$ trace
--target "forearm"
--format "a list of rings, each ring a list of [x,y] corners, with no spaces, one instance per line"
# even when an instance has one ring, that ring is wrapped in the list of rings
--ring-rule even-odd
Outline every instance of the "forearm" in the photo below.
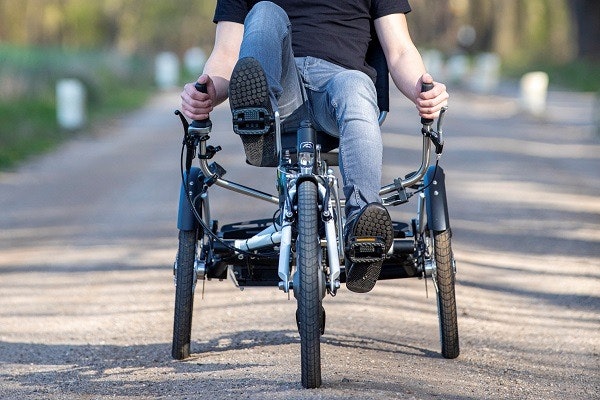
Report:
[[[209,75],[211,78],[215,87],[216,95],[213,101],[213,106],[220,104],[226,100],[228,96],[228,92],[229,80],[231,72],[219,70],[219,68],[212,68],[212,66],[209,59],[205,65],[203,73]]]
[[[420,90],[420,82],[421,78],[426,71],[422,59],[411,38],[408,29],[406,18],[404,14],[391,14],[375,20],[375,27],[380,41],[385,53],[391,77],[397,87],[407,98],[416,103]]]
[[[229,82],[232,71],[237,61],[238,57],[244,29],[243,25],[230,22],[218,22],[216,31],[215,44],[212,52],[205,65],[203,73],[211,77],[215,85],[216,95],[213,101],[214,107],[227,99]]]
[[[448,95],[445,85],[433,81],[432,77],[427,73],[422,59],[409,34],[408,28],[404,14],[392,14],[375,20],[375,25],[379,39],[386,55],[390,73],[395,84],[402,93],[415,104],[421,116],[425,118],[434,118],[438,116],[441,109],[447,105]],[[421,85],[423,81],[433,84],[433,88],[421,94]]]
[[[394,57],[388,61],[390,74],[395,85],[409,100],[416,104],[420,91],[420,82],[421,78],[426,72],[421,56],[414,46],[410,46],[403,51],[398,53]]]

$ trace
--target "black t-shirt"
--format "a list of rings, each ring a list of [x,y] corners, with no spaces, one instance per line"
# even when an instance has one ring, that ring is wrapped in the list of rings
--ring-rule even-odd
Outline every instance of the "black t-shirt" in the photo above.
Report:
[[[310,56],[320,58],[344,67],[362,71],[374,78],[376,72],[365,63],[366,52],[371,39],[372,20],[383,16],[396,13],[407,13],[411,10],[408,0],[271,0],[276,4],[283,8],[289,16],[292,26],[292,47],[296,57]],[[248,11],[260,0],[218,0],[214,18],[214,22],[225,21],[243,23]]]

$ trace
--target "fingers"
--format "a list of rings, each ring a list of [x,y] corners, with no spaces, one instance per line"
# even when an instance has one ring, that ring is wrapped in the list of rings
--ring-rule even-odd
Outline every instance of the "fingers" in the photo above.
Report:
[[[421,81],[424,83],[433,83],[434,85],[432,89],[426,92],[421,92],[417,99],[416,105],[421,117],[432,119],[433,118],[438,118],[440,110],[448,105],[448,101],[449,95],[444,84],[434,81],[430,74],[427,73],[422,76]]]
[[[424,83],[432,83],[434,82],[432,76],[428,73],[426,73],[422,76],[421,81]]]
[[[197,82],[193,82],[185,84],[180,96],[181,98],[181,104],[182,112],[189,118],[196,120],[200,120],[208,118],[210,113],[213,109],[213,101],[211,95],[211,91],[214,95],[214,90],[212,80],[207,75],[203,75],[198,78],[198,82],[206,84],[209,89],[207,93],[203,93],[197,90],[194,85]]]

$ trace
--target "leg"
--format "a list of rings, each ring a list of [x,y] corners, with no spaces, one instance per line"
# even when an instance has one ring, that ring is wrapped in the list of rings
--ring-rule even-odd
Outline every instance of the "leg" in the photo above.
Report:
[[[376,91],[373,83],[363,72],[342,70],[329,77],[322,86],[317,85],[323,74],[304,75],[310,89],[309,96],[314,119],[320,127],[331,133],[338,133],[340,137],[340,165],[344,182],[347,222],[344,230],[346,269],[346,285],[349,290],[357,292],[368,292],[373,288],[379,276],[383,260],[393,241],[393,228],[389,213],[380,203],[379,191],[381,183],[382,153],[383,149],[378,120],[379,112],[376,101]]]
[[[344,186],[343,190],[346,198],[346,216],[350,219],[369,203],[380,202],[379,192],[381,185],[382,154],[383,150],[381,135],[378,122],[379,111],[377,106],[376,93],[374,85],[370,78],[362,72],[343,70],[329,79],[323,91],[311,92],[311,109],[319,112],[314,111],[313,116],[319,127],[331,134],[340,135],[340,167],[342,174]]]
[[[269,1],[261,1],[254,6],[247,16],[244,25],[244,35],[239,55],[240,59],[248,57],[256,59],[263,69],[266,75],[271,102],[274,110],[279,110],[282,120],[296,110],[303,104],[299,77],[294,60],[291,43],[291,26],[288,16],[282,8]]]
[[[244,145],[247,160],[250,164],[258,166],[276,166],[278,161],[276,151],[276,141],[273,132],[273,119],[275,111],[279,111],[280,121],[290,123],[298,115],[304,113],[302,88],[292,52],[289,19],[283,9],[271,2],[263,1],[256,4],[246,17],[239,59],[232,73],[229,88],[229,97],[234,123],[234,131],[239,134]]]

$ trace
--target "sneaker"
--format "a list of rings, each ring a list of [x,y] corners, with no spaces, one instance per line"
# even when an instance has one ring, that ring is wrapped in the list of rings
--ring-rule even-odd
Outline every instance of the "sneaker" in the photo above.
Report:
[[[380,274],[382,265],[387,253],[393,242],[393,225],[387,209],[378,203],[370,203],[359,212],[356,217],[349,221],[346,226],[345,254],[346,262],[346,287],[353,292],[364,293],[372,290]]]
[[[248,163],[257,166],[277,166],[276,147],[274,135],[274,113],[269,94],[268,84],[264,70],[257,60],[250,57],[239,59],[233,70],[229,86],[229,99],[233,122],[233,129],[242,139]]]

